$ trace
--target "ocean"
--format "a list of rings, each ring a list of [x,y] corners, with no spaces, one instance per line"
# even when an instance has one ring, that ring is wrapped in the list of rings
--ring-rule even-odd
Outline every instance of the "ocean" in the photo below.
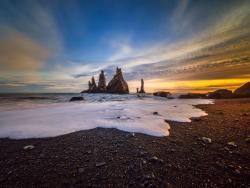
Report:
[[[206,99],[168,99],[154,96],[150,94],[146,94],[138,96],[134,94],[119,95],[113,94],[94,94],[54,93],[52,94],[0,94],[0,138],[11,138],[15,139],[28,138],[36,138],[56,136],[82,130],[92,129],[97,127],[114,128],[125,131],[138,133],[142,133],[154,136],[168,136],[170,133],[170,126],[165,120],[184,122],[191,122],[190,117],[198,117],[208,115],[203,111],[193,106],[201,104],[210,104],[214,101]],[[69,102],[70,98],[74,96],[83,96],[85,101]]]

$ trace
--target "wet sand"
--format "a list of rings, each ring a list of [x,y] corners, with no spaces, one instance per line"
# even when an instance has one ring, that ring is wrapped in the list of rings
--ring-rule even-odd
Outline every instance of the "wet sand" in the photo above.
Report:
[[[246,141],[250,134],[250,99],[234,99],[232,100],[216,100],[214,105],[198,105],[198,107],[206,111],[210,115],[193,119],[192,123],[187,123],[169,122],[171,127],[170,136],[166,137],[155,137],[138,133],[133,134],[115,129],[106,129],[100,128],[77,132],[52,138],[30,139],[15,140],[7,139],[0,139],[0,187],[121,187],[250,187],[250,141]],[[33,149],[24,150],[23,147],[29,145],[34,145]],[[211,144],[208,139],[202,139],[202,137],[211,138]],[[234,142],[229,145],[228,142]]]

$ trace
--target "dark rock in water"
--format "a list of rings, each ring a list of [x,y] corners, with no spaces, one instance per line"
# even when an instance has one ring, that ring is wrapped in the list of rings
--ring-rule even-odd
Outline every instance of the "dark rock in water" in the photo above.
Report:
[[[234,95],[237,97],[250,97],[250,82],[245,83],[243,86],[242,86],[238,88],[234,91]]]
[[[107,92],[106,91],[106,81],[104,73],[104,71],[102,70],[100,75],[99,76],[98,88],[98,92],[103,93]]]
[[[81,101],[85,99],[82,97],[72,97],[70,100],[70,102],[77,101]]]
[[[144,86],[144,81],[145,80],[141,79],[141,87],[139,93],[145,93]],[[137,91],[138,91],[138,90],[137,89]]]
[[[213,92],[208,93],[208,98],[217,99],[223,99],[232,98],[233,96],[233,94],[231,90],[224,89],[221,89],[217,90]]]
[[[153,112],[153,115],[158,115],[158,112]]]
[[[180,95],[179,98],[182,99],[197,99],[195,98],[202,99],[207,98],[206,94],[194,93],[187,93],[189,94]]]
[[[171,96],[171,93],[170,92],[160,91],[158,92],[154,92],[153,94],[154,96],[165,97],[167,98]]]
[[[125,94],[128,94],[129,92],[128,84],[126,82],[123,77],[123,76],[122,72],[120,68],[117,68],[116,71],[116,73],[113,78],[108,84],[107,89],[107,93]]]

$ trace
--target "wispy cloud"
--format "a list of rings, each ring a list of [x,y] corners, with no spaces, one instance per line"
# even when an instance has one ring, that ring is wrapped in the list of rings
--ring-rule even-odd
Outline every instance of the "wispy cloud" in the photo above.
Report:
[[[19,72],[27,72],[32,70],[38,70],[42,68],[44,64],[43,64],[50,56],[51,55],[47,48],[44,47],[38,43],[27,36],[11,28],[5,27],[0,27],[1,31],[0,42],[0,57],[1,73],[10,71]]]

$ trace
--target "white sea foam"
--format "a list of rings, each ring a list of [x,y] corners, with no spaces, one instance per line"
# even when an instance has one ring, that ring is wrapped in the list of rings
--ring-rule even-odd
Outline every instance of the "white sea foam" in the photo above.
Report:
[[[205,112],[193,106],[199,104],[211,104],[212,100],[196,99],[182,99],[164,100],[157,98],[146,98],[142,100],[138,99],[119,101],[97,102],[64,103],[62,103],[52,105],[50,104],[37,108],[23,109],[25,110],[16,109],[8,111],[0,111],[0,137],[21,138],[44,137],[60,135],[80,130],[85,130],[98,127],[111,128],[115,128],[126,131],[143,133],[155,136],[165,136],[169,135],[170,125],[163,121],[166,119],[174,121],[185,122],[190,122],[190,117],[198,117],[207,115]],[[154,115],[153,112],[158,112],[158,115]]]

